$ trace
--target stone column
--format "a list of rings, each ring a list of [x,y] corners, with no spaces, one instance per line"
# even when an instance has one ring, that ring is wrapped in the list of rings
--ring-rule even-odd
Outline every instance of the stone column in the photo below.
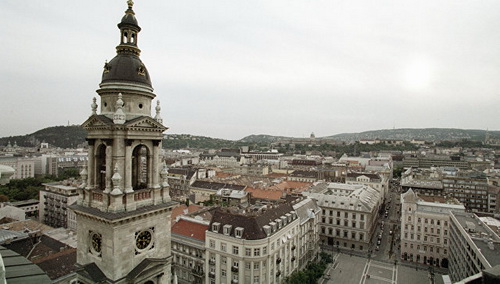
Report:
[[[111,180],[113,172],[113,163],[112,165],[113,159],[113,147],[111,141],[106,141],[106,161],[105,188],[104,193],[108,193],[111,192],[112,188]]]
[[[160,141],[153,141],[153,159],[152,176],[153,174],[152,181],[152,187],[156,189],[160,188],[159,181],[159,173],[160,175],[159,166],[159,161],[160,147],[159,149]]]
[[[125,147],[125,155],[124,176],[124,192],[127,193],[133,192],[132,185],[132,146],[133,140],[129,139],[130,140],[126,140]]]
[[[95,173],[96,169],[95,160],[95,140],[93,139],[89,139],[88,142],[89,146],[88,147],[88,155],[87,172],[88,174],[87,179],[87,183],[86,187],[87,189],[94,188],[95,186]]]

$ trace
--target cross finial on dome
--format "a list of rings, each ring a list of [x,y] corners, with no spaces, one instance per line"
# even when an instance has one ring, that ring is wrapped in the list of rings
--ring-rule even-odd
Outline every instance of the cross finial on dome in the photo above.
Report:
[[[131,9],[133,7],[134,3],[132,0],[128,0],[127,3],[129,8]]]

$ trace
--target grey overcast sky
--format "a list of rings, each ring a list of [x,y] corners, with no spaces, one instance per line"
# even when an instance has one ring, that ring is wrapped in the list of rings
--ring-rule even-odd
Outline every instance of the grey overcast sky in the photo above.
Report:
[[[440,127],[500,130],[500,0],[465,1],[449,0],[413,1],[261,0],[176,0],[135,0],[134,10],[142,30],[138,37],[141,56],[149,71],[157,97],[161,102],[164,124],[170,128],[166,133],[182,133],[232,139],[238,139],[251,134],[264,134],[306,137],[313,131],[318,137],[347,132],[357,132],[375,129]],[[101,78],[104,61],[113,59],[119,39],[118,23],[126,10],[126,0],[94,0],[78,1],[56,0],[1,0],[0,17],[3,25],[0,49],[0,137],[27,134],[48,126],[80,124],[91,114],[90,104]]]

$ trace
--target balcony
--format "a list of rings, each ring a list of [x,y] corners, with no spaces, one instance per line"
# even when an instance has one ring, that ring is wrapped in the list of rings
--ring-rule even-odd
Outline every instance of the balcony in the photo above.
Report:
[[[209,274],[209,278],[215,278],[215,273],[214,272],[210,272]]]
[[[233,273],[238,273],[239,269],[238,267],[234,266],[233,267],[232,265],[231,270]]]
[[[209,262],[210,265],[215,265],[215,260],[214,259],[210,259]]]
[[[237,279],[233,279],[231,282],[232,284],[236,284],[239,283]]]
[[[204,272],[203,269],[198,269],[200,270],[194,269],[192,269],[192,274],[196,276],[204,276]]]

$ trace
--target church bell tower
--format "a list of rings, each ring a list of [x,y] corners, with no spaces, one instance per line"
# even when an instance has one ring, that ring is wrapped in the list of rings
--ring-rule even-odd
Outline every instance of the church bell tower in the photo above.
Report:
[[[118,26],[120,33],[120,42],[116,49],[116,56],[104,65],[102,80],[97,91],[100,98],[99,108],[97,98],[93,99],[90,116],[81,126],[88,131],[87,141],[89,146],[88,166],[81,172],[83,183],[79,189],[79,198],[76,205],[72,206],[77,218],[78,249],[77,250],[78,280],[83,283],[130,283],[151,284],[170,283],[171,267],[171,241],[170,236],[171,212],[176,203],[170,199],[166,168],[160,165],[160,156],[163,133],[167,129],[161,122],[159,100],[155,108],[156,116],[151,115],[152,103],[155,97],[148,71],[139,56],[141,51],[138,47],[138,36],[141,31],[133,10],[133,2],[128,0],[128,8]]]

